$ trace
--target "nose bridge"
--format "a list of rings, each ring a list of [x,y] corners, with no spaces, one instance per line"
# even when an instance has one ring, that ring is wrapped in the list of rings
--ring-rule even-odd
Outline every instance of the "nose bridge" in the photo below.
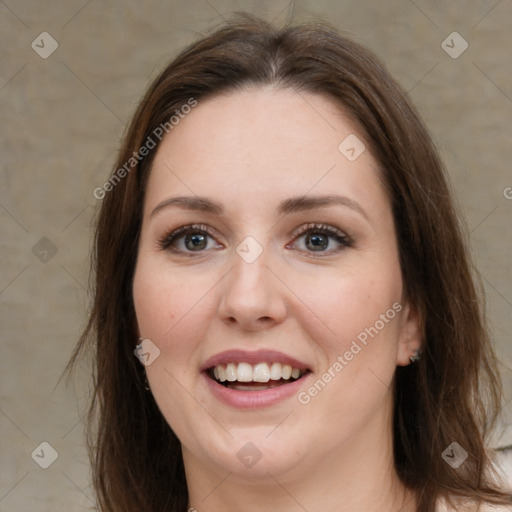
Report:
[[[269,271],[267,267],[270,262],[270,249],[262,245],[252,236],[247,236],[236,248],[235,252],[232,257],[233,269],[229,285],[230,290],[236,292],[247,304],[249,298],[254,303],[269,292]]]
[[[263,323],[268,324],[269,320],[280,321],[286,313],[281,289],[278,281],[270,269],[272,257],[270,248],[259,243],[254,237],[248,236],[237,246],[232,256],[232,270],[227,277],[223,292],[220,310],[220,315],[231,322],[235,321],[245,328],[255,328]]]
[[[260,255],[255,256],[251,249],[241,255],[238,248],[233,257],[233,269],[230,282],[231,289],[238,287],[240,292],[248,291],[250,290],[254,293],[260,293],[268,287],[268,275],[269,271],[267,267],[268,263],[268,250],[263,250]]]

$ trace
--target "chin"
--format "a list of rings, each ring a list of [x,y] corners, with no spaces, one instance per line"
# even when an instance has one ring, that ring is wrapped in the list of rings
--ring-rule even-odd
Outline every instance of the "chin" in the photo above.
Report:
[[[196,444],[195,454],[199,457],[198,465],[209,467],[215,466],[219,472],[224,474],[231,473],[230,479],[234,478],[244,482],[252,481],[261,482],[273,477],[292,473],[299,467],[304,467],[303,454],[307,452],[302,439],[298,432],[296,441],[291,435],[284,435],[273,437],[276,432],[269,434],[273,428],[258,426],[253,428],[247,427],[238,429],[234,432],[227,427],[228,431],[233,433],[233,437],[227,436],[225,430],[218,440],[210,438],[206,444],[202,437],[200,445]]]

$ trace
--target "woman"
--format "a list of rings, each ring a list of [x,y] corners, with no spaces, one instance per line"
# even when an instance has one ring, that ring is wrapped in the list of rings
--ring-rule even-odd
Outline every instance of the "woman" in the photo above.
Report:
[[[439,158],[425,128],[402,91],[374,55],[325,25],[313,24],[277,30],[257,18],[242,16],[186,49],[153,82],[135,113],[111,178],[93,193],[103,201],[96,234],[94,303],[89,322],[69,365],[70,369],[89,342],[95,349],[95,391],[89,414],[89,443],[96,489],[101,511],[136,511],[392,511],[477,510],[477,506],[512,504],[511,494],[499,488],[485,443],[500,403],[501,391],[495,359],[485,328],[468,257]]]

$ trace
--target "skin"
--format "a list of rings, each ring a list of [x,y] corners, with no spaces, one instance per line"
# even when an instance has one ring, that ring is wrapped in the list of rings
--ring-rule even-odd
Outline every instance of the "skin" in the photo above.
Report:
[[[146,369],[149,385],[161,412],[182,443],[191,506],[200,512],[247,511],[415,511],[415,496],[399,482],[392,464],[392,384],[396,366],[409,364],[409,357],[421,346],[416,312],[405,300],[391,205],[379,180],[378,165],[367,149],[352,163],[337,148],[350,133],[365,140],[355,124],[331,100],[320,95],[268,88],[251,88],[201,101],[165,138],[157,151],[147,189],[133,293],[140,336],[152,340],[161,353]],[[306,390],[342,356],[361,332],[373,325],[397,302],[402,308],[318,394],[304,406],[295,395],[278,404],[253,410],[240,410],[223,404],[213,396],[198,369],[208,358],[222,351],[235,348],[244,350],[275,349],[307,363],[312,373],[300,391]],[[337,193],[357,202],[365,214],[338,204],[279,216],[276,205],[289,197]],[[161,248],[158,241],[181,226],[197,223],[209,226],[213,235],[199,252],[183,236],[173,244],[188,255]],[[338,227],[353,243],[345,248],[331,236],[324,251],[316,251],[305,235],[295,236],[297,229],[312,222]],[[168,197],[205,196],[223,204],[225,212],[220,215],[168,206],[151,215],[156,206]],[[249,235],[264,249],[261,255],[250,265],[240,257],[235,248]],[[236,454],[248,441],[254,444],[263,456],[251,469],[242,464]]]

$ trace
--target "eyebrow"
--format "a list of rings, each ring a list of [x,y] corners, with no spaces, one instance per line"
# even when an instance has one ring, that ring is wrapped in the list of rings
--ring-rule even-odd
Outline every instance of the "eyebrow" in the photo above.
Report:
[[[310,210],[337,205],[345,206],[359,213],[365,218],[369,220],[366,213],[359,203],[345,196],[335,195],[319,195],[317,196],[299,196],[290,198],[285,200],[280,203],[277,209],[278,214],[284,215],[291,213]],[[168,198],[160,202],[151,212],[150,217],[154,216],[159,212],[170,207],[176,207],[187,210],[204,212],[220,216],[225,212],[223,205],[206,197],[196,196],[180,196]]]

